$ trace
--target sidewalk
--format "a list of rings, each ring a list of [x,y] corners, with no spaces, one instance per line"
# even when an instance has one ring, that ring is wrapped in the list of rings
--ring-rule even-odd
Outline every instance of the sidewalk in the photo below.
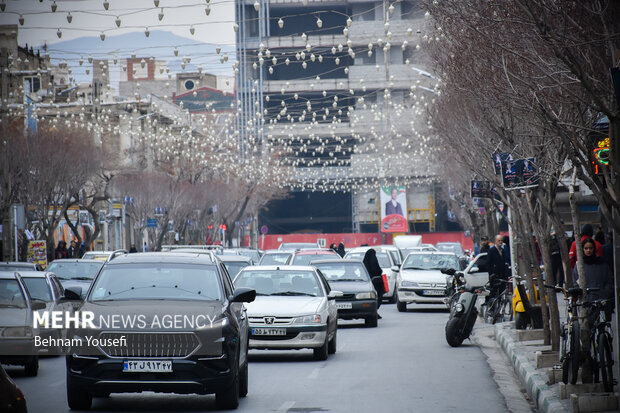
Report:
[[[578,383],[575,387],[561,383],[561,370],[553,374],[553,366],[559,364],[557,353],[551,354],[545,354],[551,349],[551,345],[544,345],[543,340],[539,338],[541,330],[524,330],[520,332],[514,329],[514,322],[507,322],[494,325],[495,338],[512,364],[516,373],[539,412],[551,413],[570,412],[593,412],[618,411],[617,402],[613,408],[601,408],[609,401],[609,397],[601,396],[602,391],[600,384],[582,385]],[[518,335],[529,335],[529,337],[523,337],[519,340]],[[565,393],[566,398],[561,398],[561,393]],[[537,362],[537,352],[542,352],[539,356]],[[571,393],[579,392],[579,397]],[[589,396],[595,392],[597,396]]]

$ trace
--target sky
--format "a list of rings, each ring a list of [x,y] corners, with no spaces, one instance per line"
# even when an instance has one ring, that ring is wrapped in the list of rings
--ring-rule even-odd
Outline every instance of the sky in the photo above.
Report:
[[[131,32],[145,32],[147,27],[151,30],[164,30],[193,40],[220,45],[234,45],[234,0],[212,0],[208,3],[203,0],[57,0],[0,0],[5,6],[4,12],[0,12],[0,24],[18,24],[20,15],[24,17],[24,24],[19,26],[18,44],[40,45],[44,43],[50,44],[86,36],[100,36],[103,32],[106,37]],[[206,6],[210,7],[210,14],[206,14]],[[116,24],[117,16],[120,20],[120,28]],[[104,2],[109,4],[108,11],[104,7]],[[192,25],[194,29],[194,34],[189,33]],[[160,21],[159,16],[163,10],[163,17]],[[70,12],[71,24],[67,19]],[[51,10],[55,3],[56,11]],[[159,7],[155,7],[155,2],[159,3]],[[60,29],[61,37],[57,37]]]

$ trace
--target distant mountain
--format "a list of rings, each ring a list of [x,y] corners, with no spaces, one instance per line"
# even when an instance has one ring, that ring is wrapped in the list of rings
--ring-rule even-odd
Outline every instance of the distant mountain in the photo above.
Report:
[[[121,59],[128,58],[134,53],[138,57],[153,57],[157,60],[166,62],[172,73],[197,70],[198,65],[202,65],[203,71],[215,74],[233,76],[232,64],[235,60],[235,47],[228,45],[218,45],[185,38],[166,31],[154,30],[147,39],[144,32],[135,32],[114,36],[106,36],[105,41],[101,41],[100,37],[84,37],[52,44],[46,48],[54,64],[65,62],[72,68],[72,75],[78,83],[89,82],[92,78],[92,64],[87,63],[89,55],[94,59],[109,59],[110,80],[117,83],[121,69]],[[181,65],[183,57],[187,57],[191,60],[184,70]],[[219,58],[224,55],[228,55],[228,61],[222,64]],[[91,69],[91,74],[86,74],[86,68]],[[215,49],[221,48],[219,56]],[[174,54],[175,47],[178,51],[178,56]],[[118,63],[114,65],[114,58],[118,59]],[[42,50],[43,46],[37,48]]]

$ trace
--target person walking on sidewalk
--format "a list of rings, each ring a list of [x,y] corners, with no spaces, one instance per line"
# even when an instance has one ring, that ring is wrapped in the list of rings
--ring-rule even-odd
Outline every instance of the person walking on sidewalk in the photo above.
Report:
[[[585,240],[589,238],[592,239],[594,233],[592,225],[588,224],[584,224],[581,229],[581,239],[582,245]],[[569,255],[570,264],[572,268],[575,268],[576,263],[577,259],[576,240],[574,240],[570,248]],[[603,252],[602,245],[596,241],[593,240],[596,246],[596,256],[602,256]]]

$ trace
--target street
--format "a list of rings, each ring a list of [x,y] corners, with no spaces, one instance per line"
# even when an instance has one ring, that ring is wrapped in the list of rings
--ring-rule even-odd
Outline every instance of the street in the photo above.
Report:
[[[311,351],[250,351],[249,395],[241,401],[238,411],[259,412],[287,411],[292,412],[317,412],[321,411],[344,412],[507,412],[506,403],[495,382],[485,356],[478,346],[467,339],[460,348],[450,348],[444,339],[444,326],[448,316],[443,306],[410,306],[408,313],[399,313],[394,305],[383,305],[380,310],[382,317],[377,328],[364,328],[362,323],[340,321],[337,353],[324,362],[313,361]],[[64,358],[42,358],[38,377],[24,378],[22,368],[10,366],[7,370],[25,394],[30,412],[68,412],[65,391],[65,371]],[[212,411],[216,409],[214,396],[180,395],[144,393],[140,394],[113,394],[108,398],[95,398],[92,410],[99,412],[155,412]],[[482,329],[481,319],[477,322]]]

